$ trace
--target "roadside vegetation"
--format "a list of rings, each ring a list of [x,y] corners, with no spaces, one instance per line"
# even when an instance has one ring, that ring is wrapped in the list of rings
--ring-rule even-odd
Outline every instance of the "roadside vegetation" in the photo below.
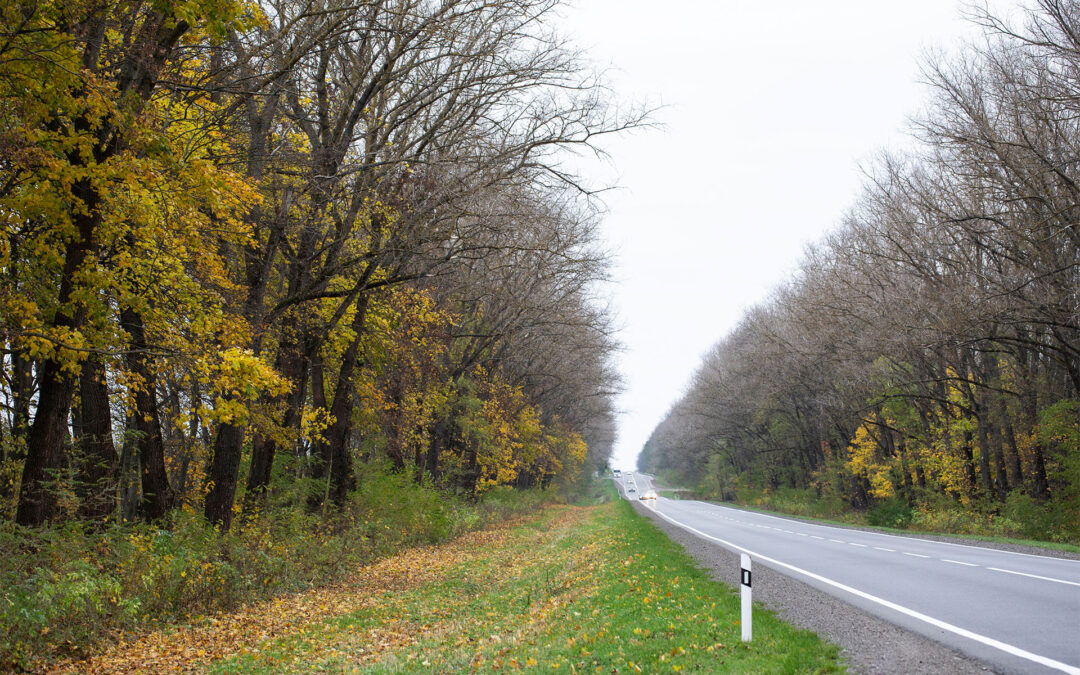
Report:
[[[0,670],[37,670],[61,658],[86,655],[126,633],[178,629],[194,617],[232,611],[258,601],[331,585],[354,573],[360,567],[413,548],[449,541],[475,530],[535,512],[558,497],[557,491],[494,489],[477,500],[418,486],[408,474],[367,466],[345,509],[331,520],[290,509],[268,511],[224,533],[197,514],[188,510],[175,511],[165,523],[116,525],[91,531],[76,523],[47,528],[5,528],[0,537]]]
[[[17,0],[0,4],[0,584],[0,667],[29,667],[59,654],[83,652],[102,636],[332,582],[362,564],[414,545],[442,541],[566,495],[607,461],[614,437],[615,347],[610,317],[595,291],[609,276],[594,188],[565,166],[572,152],[596,150],[597,138],[647,123],[644,112],[617,101],[604,80],[556,29],[559,0],[375,0],[358,4],[339,0]]]
[[[730,589],[712,581],[672,542],[621,499],[592,506],[560,505],[438,545],[413,549],[358,570],[332,587],[245,608],[241,613],[199,620],[189,629],[144,634],[86,662],[69,664],[71,671],[86,667],[164,670],[181,664],[199,672],[266,673],[319,670],[329,672],[453,672],[457,671],[594,672],[842,672],[836,649],[809,633],[793,629],[765,611],[755,611],[755,640],[748,644],[740,643],[738,596]]]
[[[811,516],[847,519],[876,526],[1080,544],[1080,161],[1080,104],[1080,5],[1071,0],[1038,0],[1005,20],[977,7],[969,15],[984,35],[950,52],[940,51],[922,64],[931,97],[913,124],[911,150],[883,154],[867,167],[863,192],[833,232],[811,247],[790,280],[754,309],[704,357],[686,392],[654,430],[638,461],[642,470],[667,474],[702,496]]]

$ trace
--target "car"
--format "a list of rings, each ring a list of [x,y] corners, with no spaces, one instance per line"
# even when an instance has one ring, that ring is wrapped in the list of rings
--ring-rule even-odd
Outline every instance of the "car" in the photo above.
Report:
[[[648,490],[639,497],[640,500],[655,500],[658,496],[655,490]]]
[[[635,493],[636,491],[636,489],[632,486],[631,485],[628,489],[628,492],[631,493]]]

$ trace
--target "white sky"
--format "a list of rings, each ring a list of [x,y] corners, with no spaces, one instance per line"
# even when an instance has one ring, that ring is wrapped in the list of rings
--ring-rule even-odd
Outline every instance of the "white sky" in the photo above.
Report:
[[[607,194],[606,233],[618,257],[614,295],[626,348],[620,361],[627,385],[612,466],[631,469],[644,442],[671,404],[677,400],[705,351],[736,325],[744,310],[760,301],[793,271],[805,246],[836,224],[855,198],[860,184],[859,166],[882,148],[904,145],[906,120],[925,104],[927,94],[919,82],[919,56],[932,47],[954,48],[971,27],[963,21],[958,0],[731,0],[695,2],[688,0],[577,0],[565,14],[567,32],[601,68],[611,67],[611,80],[621,100],[663,103],[666,107],[657,117],[665,128],[630,134],[604,144],[615,166],[591,170],[599,182],[616,180],[621,189]]]

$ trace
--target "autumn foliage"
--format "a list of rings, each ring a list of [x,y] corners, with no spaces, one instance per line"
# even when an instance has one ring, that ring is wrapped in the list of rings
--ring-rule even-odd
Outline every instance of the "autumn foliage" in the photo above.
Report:
[[[557,3],[547,1],[457,0],[437,3],[378,0],[359,7],[334,1],[274,3],[197,0],[5,3],[0,12],[0,507],[14,542],[61,530],[124,539],[112,529],[152,523],[163,532],[200,519],[244,538],[281,519],[340,534],[354,529],[366,474],[385,470],[448,499],[475,500],[507,488],[571,489],[581,475],[605,464],[613,436],[611,341],[608,317],[592,297],[595,284],[606,277],[606,255],[596,244],[597,209],[582,182],[560,165],[568,149],[643,121],[641,114],[613,114],[602,82],[547,24]],[[130,589],[115,589],[127,575],[57,560],[16,592],[43,593],[62,579],[86,578],[101,615],[123,615]],[[225,554],[206,563],[231,574]]]
[[[557,167],[559,150],[638,122],[609,114],[599,83],[542,21],[554,4],[463,1],[438,4],[377,2],[361,13],[329,1],[322,6],[221,2],[9,3],[2,11],[0,62],[4,158],[0,168],[0,294],[3,379],[3,509],[23,526],[90,517],[98,523],[160,518],[188,504],[227,530],[237,512],[282,497],[322,512],[342,508],[355,484],[355,463],[387,460],[419,481],[477,496],[497,485],[546,486],[604,462],[611,437],[611,385],[606,317],[592,305],[591,285],[605,276],[604,256],[595,246],[593,206],[572,176]]]

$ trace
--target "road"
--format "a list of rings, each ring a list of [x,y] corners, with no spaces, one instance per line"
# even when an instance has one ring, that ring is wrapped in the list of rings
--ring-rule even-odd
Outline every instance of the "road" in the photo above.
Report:
[[[702,538],[736,551],[750,554],[756,564],[762,564],[807,583],[900,626],[919,633],[980,660],[1002,673],[1063,672],[1080,675],[1080,560],[1011,552],[824,525],[746,511],[705,502],[674,500],[662,497],[644,502],[662,518]],[[628,481],[636,483],[635,499],[652,486],[651,477],[641,473],[621,476],[624,497]]]

